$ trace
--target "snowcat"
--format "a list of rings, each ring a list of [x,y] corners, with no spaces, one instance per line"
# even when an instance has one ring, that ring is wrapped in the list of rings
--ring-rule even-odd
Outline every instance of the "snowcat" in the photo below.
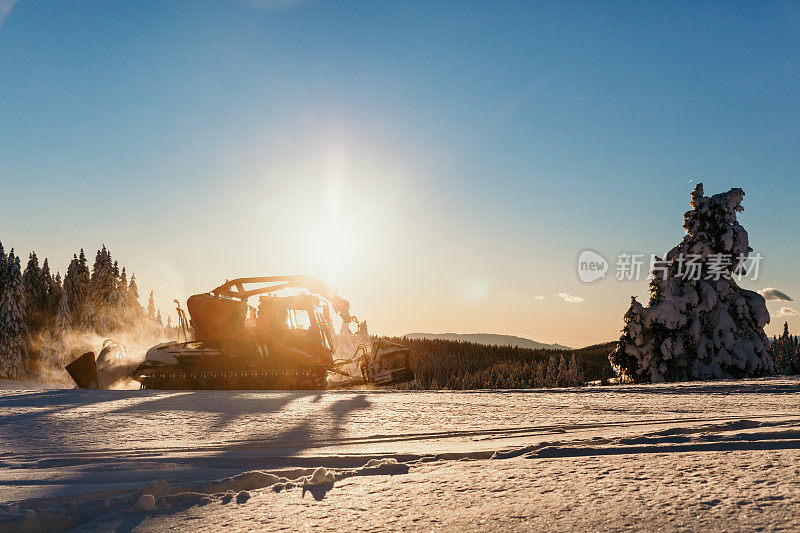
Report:
[[[146,351],[145,360],[128,374],[143,389],[180,390],[269,390],[274,389],[315,390],[364,384],[387,385],[412,381],[414,377],[409,365],[409,349],[403,345],[374,338],[369,349],[364,342],[357,346],[351,357],[335,358],[335,337],[331,310],[342,319],[342,331],[349,333],[350,323],[360,324],[355,316],[350,315],[348,302],[318,279],[308,276],[272,276],[233,279],[207,293],[192,295],[186,302],[188,314],[178,305],[180,340],[159,344]],[[92,352],[86,353],[67,366],[67,370],[80,388],[108,388],[111,379],[103,378],[102,363],[124,359],[124,347],[108,340],[96,362]],[[257,307],[248,303],[257,297]],[[328,382],[328,375],[339,379]]]

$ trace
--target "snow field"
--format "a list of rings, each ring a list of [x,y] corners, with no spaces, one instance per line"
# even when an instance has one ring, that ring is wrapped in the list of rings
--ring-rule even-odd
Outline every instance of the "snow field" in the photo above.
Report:
[[[328,529],[374,528],[447,529],[660,529],[797,529],[800,475],[800,378],[526,391],[406,392],[339,391],[322,393],[209,391],[187,392],[46,390],[0,391],[0,483],[5,498],[0,511],[0,531],[88,529],[137,530],[195,529],[210,530],[293,529],[318,526]]]

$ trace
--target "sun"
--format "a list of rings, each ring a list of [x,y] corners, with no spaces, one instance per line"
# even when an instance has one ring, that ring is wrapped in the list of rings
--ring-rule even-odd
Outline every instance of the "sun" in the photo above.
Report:
[[[357,229],[343,220],[330,218],[319,222],[318,226],[310,230],[308,253],[308,262],[312,273],[332,286],[338,286],[348,272],[358,267]]]

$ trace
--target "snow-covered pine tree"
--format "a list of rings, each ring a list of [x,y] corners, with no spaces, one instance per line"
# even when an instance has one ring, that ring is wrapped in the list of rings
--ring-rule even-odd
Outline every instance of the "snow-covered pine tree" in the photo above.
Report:
[[[54,318],[57,312],[63,290],[63,280],[61,276],[60,271],[57,271],[56,276],[53,278],[54,282],[53,288],[51,292],[51,305],[54,310],[53,314]]]
[[[0,300],[2,300],[4,294],[8,289],[9,265],[7,256],[6,255],[1,241],[0,244]],[[0,335],[2,335],[2,324],[6,323],[5,311],[4,307],[0,307]],[[0,372],[2,372],[3,363],[0,360]],[[0,337],[0,346],[2,346],[2,337]]]
[[[0,298],[1,298],[7,287],[8,270],[9,268],[7,257],[5,253],[4,248],[1,241],[0,243]],[[0,316],[0,323],[2,323],[2,316]],[[1,308],[0,312],[2,312]]]
[[[114,271],[116,272],[114,293],[111,302],[114,312],[118,326],[127,327],[131,325],[131,318],[127,293],[128,289],[127,276],[124,266],[121,273],[115,260],[114,267]]]
[[[42,279],[47,287],[42,309],[43,325],[39,333],[32,339],[31,352],[38,351],[37,355],[40,364],[44,365],[43,370],[52,365],[59,366],[60,362],[57,339],[54,335],[56,317],[62,289],[60,274],[57,273],[54,278],[51,274],[48,258],[44,259],[41,270]]]
[[[585,384],[583,372],[581,370],[576,357],[574,353],[573,353],[570,358],[568,365],[568,369],[567,373],[570,386],[582,386]]]
[[[139,302],[138,286],[137,286],[135,274],[132,274],[130,282],[128,286],[127,293],[128,306],[132,313],[138,318],[141,314],[143,310]]]
[[[147,314],[148,319],[153,323],[156,319],[155,311],[154,296],[154,291],[151,290],[148,301]]]
[[[68,267],[63,286],[56,316],[56,320],[55,333],[57,337],[70,330],[77,328],[80,324],[81,313],[85,302],[88,285],[87,280],[83,279],[83,273],[81,269],[80,261],[75,254]]]
[[[115,313],[117,309],[115,305],[116,299],[116,279],[110,253],[103,244],[102,250],[98,250],[92,270],[87,297],[82,312],[82,320],[81,325],[82,329],[95,332],[101,335],[105,335],[115,330],[117,324],[120,319]]]
[[[544,388],[546,385],[546,364],[544,360],[539,362],[535,363],[534,380],[534,388]]]
[[[731,275],[738,272],[750,252],[747,233],[737,221],[737,213],[742,211],[743,190],[737,188],[709,197],[704,196],[702,184],[698,184],[692,195],[691,210],[684,214],[684,227],[687,233],[680,244],[667,253],[664,271],[654,272],[650,286],[651,296],[648,307],[643,307],[634,297],[624,317],[624,325],[618,346],[609,358],[620,379],[629,382],[652,382],[721,378],[737,378],[770,374],[775,367],[768,351],[768,341],[763,328],[770,321],[764,298],[757,293],[740,288]],[[698,275],[689,275],[689,261],[699,264]]]
[[[556,381],[556,387],[563,387],[568,386],[568,369],[566,361],[562,352],[559,357],[558,367]]]
[[[46,315],[47,313],[46,327],[52,329],[55,323],[55,319],[63,288],[60,273],[57,272],[54,278],[51,274],[48,259],[45,258],[42,268],[42,275],[48,287],[46,302]]]
[[[14,254],[13,248],[6,259],[6,288],[0,298],[0,376],[9,379],[22,379],[27,375],[25,366],[28,358],[29,335],[26,322],[23,285],[21,268],[19,260]]]
[[[119,289],[121,289],[121,292],[124,293],[127,299],[128,286],[127,275],[125,266],[123,267],[121,273],[119,277],[120,282],[119,285]]]
[[[59,299],[51,341],[51,358],[57,366],[62,367],[66,365],[71,355],[69,336],[72,331],[79,327],[82,308],[85,302],[86,287],[83,286],[80,263],[77,255],[73,255],[65,276]]]
[[[24,300],[25,313],[28,330],[32,335],[37,336],[47,324],[48,312],[48,293],[49,287],[47,282],[39,265],[36,253],[32,252],[29,256],[29,260],[22,276]]]
[[[548,362],[547,369],[545,376],[545,387],[550,388],[557,387],[558,379],[558,366],[559,364],[558,359],[555,355],[551,355]]]

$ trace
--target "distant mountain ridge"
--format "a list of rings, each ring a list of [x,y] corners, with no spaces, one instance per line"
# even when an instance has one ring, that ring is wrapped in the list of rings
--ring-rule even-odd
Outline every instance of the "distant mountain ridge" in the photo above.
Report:
[[[467,334],[447,333],[436,334],[432,333],[417,333],[404,334],[404,338],[417,339],[433,339],[469,342],[485,345],[513,346],[522,348],[535,349],[566,350],[571,350],[574,348],[558,344],[550,344],[538,342],[527,338],[509,335],[478,333]]]

